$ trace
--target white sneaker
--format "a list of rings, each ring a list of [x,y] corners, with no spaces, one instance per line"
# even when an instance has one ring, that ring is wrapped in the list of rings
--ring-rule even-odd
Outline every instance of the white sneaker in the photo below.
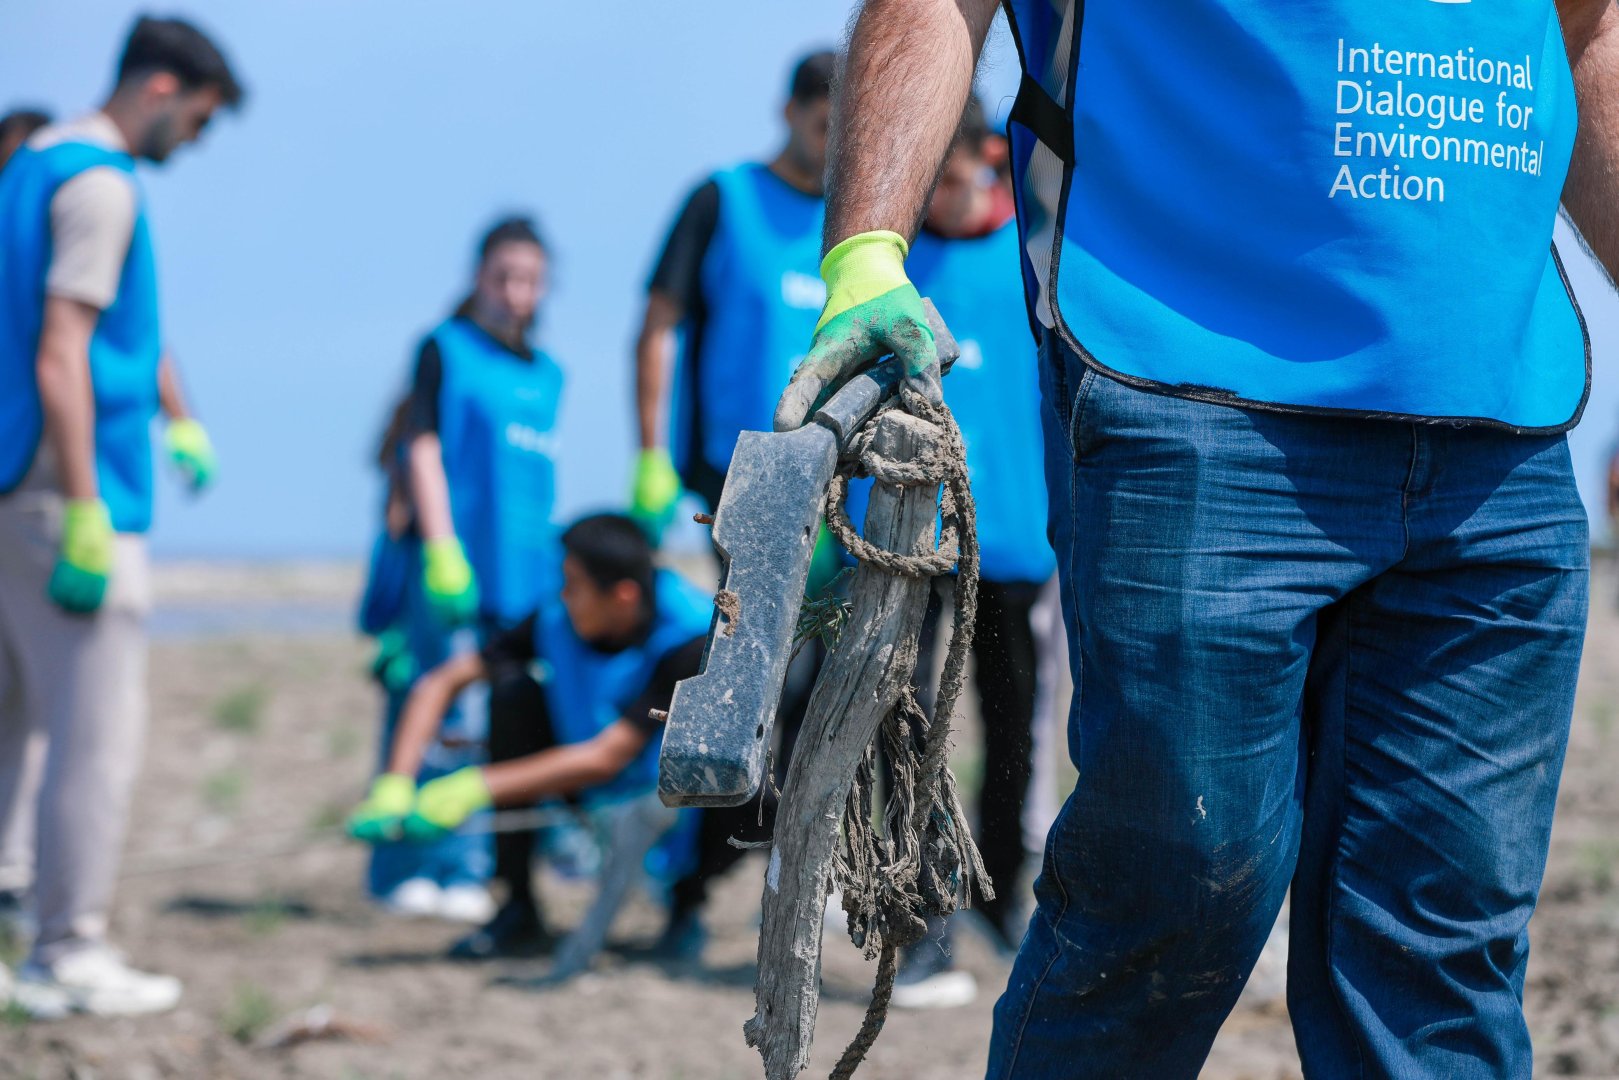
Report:
[[[895,1007],[914,1010],[955,1008],[970,1004],[977,996],[976,980],[970,972],[952,969],[934,974],[908,984],[895,983],[892,995],[892,1003]]]
[[[395,914],[413,917],[434,917],[440,913],[442,891],[439,885],[429,878],[409,878],[378,901],[383,908]]]
[[[96,945],[75,951],[47,966],[29,963],[21,969],[13,1000],[37,1018],[48,1018],[55,1009],[60,1016],[71,1010],[97,1016],[136,1016],[166,1012],[176,1007],[181,995],[181,982],[170,976],[151,974],[132,968],[121,954],[108,946]]]
[[[481,926],[492,919],[496,910],[496,905],[489,891],[481,885],[467,883],[448,886],[441,889],[436,913],[440,918],[450,921]]]

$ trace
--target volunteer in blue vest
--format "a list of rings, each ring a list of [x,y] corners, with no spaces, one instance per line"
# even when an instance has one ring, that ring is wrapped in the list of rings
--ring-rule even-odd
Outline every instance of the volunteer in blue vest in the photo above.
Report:
[[[1565,439],[1586,399],[1588,343],[1551,242],[1560,199],[1611,274],[1619,262],[1619,10],[1607,0],[1529,0],[1513,5],[1189,0],[1174,4],[1010,2],[1025,77],[1011,126],[1028,302],[1041,347],[1052,515],[1076,680],[1070,744],[1080,779],[1049,836],[1034,914],[995,1019],[988,1074],[994,1077],[1195,1077],[1292,884],[1289,1009],[1307,1076],[1499,1077],[1531,1074],[1531,1046],[1521,1007],[1529,936],[1571,714],[1588,596],[1588,539]],[[908,241],[967,94],[995,0],[872,0],[855,27],[834,113],[823,323],[776,420],[793,427],[826,384],[854,363],[893,349],[926,388],[935,353],[905,267]]]
[[[490,639],[481,652],[457,655],[429,672],[412,689],[388,755],[386,770],[348,822],[352,835],[370,842],[395,838],[432,842],[489,806],[520,806],[563,796],[580,796],[588,804],[613,806],[616,838],[622,843],[603,872],[603,915],[592,918],[558,958],[575,968],[597,950],[624,890],[636,879],[645,852],[675,817],[657,801],[656,782],[663,721],[676,681],[698,674],[712,613],[711,597],[670,572],[657,570],[651,545],[638,524],[623,515],[595,515],[576,522],[563,533],[563,587],[515,627]],[[470,766],[417,787],[414,780],[424,753],[454,696],[478,681],[490,685],[492,732],[516,749],[484,767]],[[463,960],[534,954],[551,944],[531,882],[530,844],[499,869],[509,893],[501,912],[483,930],[455,946],[451,954]]]
[[[632,513],[657,536],[667,522],[684,487],[715,509],[738,434],[744,430],[768,430],[776,398],[800,359],[826,294],[817,272],[824,215],[823,186],[833,53],[823,50],[804,57],[793,69],[783,116],[788,131],[785,146],[767,163],[748,162],[717,171],[690,194],[670,231],[649,282],[646,306],[636,348],[636,419],[640,446],[632,489]]]
[[[558,554],[551,516],[555,493],[555,437],[563,379],[561,367],[531,340],[548,284],[549,252],[532,220],[513,216],[492,225],[479,244],[473,289],[454,314],[430,333],[419,348],[408,407],[395,442],[398,458],[388,499],[400,531],[393,558],[407,567],[399,576],[396,619],[413,670],[421,672],[519,622],[559,584]],[[368,879],[370,893],[396,912],[481,924],[496,910],[485,884],[492,869],[489,838],[454,836],[434,845],[382,846],[375,852]],[[488,715],[473,699],[458,707],[424,762],[423,781],[478,760]],[[383,740],[386,746],[409,684],[389,688]]]
[[[1042,467],[1037,357],[1022,306],[1017,233],[1010,193],[995,171],[1007,151],[1004,138],[991,132],[978,99],[970,98],[907,262],[914,284],[945,313],[962,350],[949,378],[950,401],[963,435],[976,503],[981,558],[978,609],[974,641],[975,684],[982,718],[983,774],[977,801],[977,840],[995,889],[995,898],[973,900],[998,952],[1013,953],[1024,931],[1026,888],[1021,878],[1027,858],[1022,820],[1032,769],[1032,734],[1039,660],[1031,615],[1057,564],[1046,534],[1047,502]],[[977,995],[973,975],[953,964],[950,920],[933,920],[929,938],[904,954],[892,998],[895,1006],[922,1008],[962,1005]],[[919,684],[931,686],[931,648],[924,645]],[[860,485],[849,509],[860,520],[869,485]],[[943,604],[937,592],[930,603],[929,642]]]
[[[160,162],[199,136],[217,110],[239,104],[243,91],[219,49],[201,31],[181,20],[140,18],[126,41],[112,93],[97,113],[37,132],[0,173],[0,478],[0,668],[10,673],[0,701],[0,837],[12,848],[14,820],[35,820],[31,903],[38,931],[14,990],[14,1002],[34,1015],[147,1013],[172,1008],[181,993],[177,980],[136,970],[105,941],[111,897],[146,718],[144,617],[150,597],[144,541],[153,503],[149,423],[158,409],[161,336],[152,243],[134,163]],[[37,787],[28,781],[37,754],[44,754]]]
[[[818,50],[795,64],[783,113],[788,136],[782,149],[767,163],[750,162],[717,171],[690,194],[669,233],[649,283],[645,312],[636,347],[636,419],[640,445],[632,488],[632,513],[656,540],[670,521],[684,488],[715,509],[738,435],[744,430],[769,430],[775,400],[799,361],[826,294],[817,272],[824,211],[822,188],[834,53]],[[707,937],[696,913],[705,903],[708,882],[746,854],[729,843],[729,838],[759,834],[757,807],[707,810],[701,816],[698,868],[674,887],[674,915],[660,951],[676,959],[696,959]],[[824,651],[818,642],[804,652],[790,674],[781,709],[779,765],[787,762]],[[818,594],[836,570],[835,548],[823,535],[808,592]]]

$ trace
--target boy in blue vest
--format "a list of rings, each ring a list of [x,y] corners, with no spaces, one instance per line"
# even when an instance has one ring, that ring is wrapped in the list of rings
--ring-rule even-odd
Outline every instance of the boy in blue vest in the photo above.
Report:
[[[385,770],[349,821],[351,834],[369,843],[397,839],[428,841],[445,836],[480,811],[570,796],[606,810],[614,834],[597,904],[557,955],[558,972],[577,972],[601,946],[616,908],[638,877],[641,859],[675,818],[656,798],[657,767],[663,720],[677,681],[698,674],[712,614],[711,596],[671,572],[658,570],[645,533],[628,517],[604,514],[581,519],[563,532],[563,585],[559,602],[548,603],[477,652],[454,656],[419,679],[404,706]],[[533,954],[549,943],[531,881],[531,839],[518,844],[498,843],[496,875],[507,885],[506,901],[488,925],[456,944],[450,955],[464,959]],[[459,692],[481,679],[490,685],[490,765],[464,768],[416,788],[413,778],[446,710]]]
[[[1049,836],[1032,919],[996,1014],[989,1077],[1195,1077],[1292,887],[1288,1004],[1305,1073],[1315,1078],[1531,1076],[1532,1052],[1522,1009],[1530,919],[1541,880],[1578,672],[1588,592],[1588,536],[1565,439],[1586,400],[1588,345],[1551,239],[1560,201],[1611,275],[1619,262],[1619,9],[1609,0],[1524,0],[1514,5],[1210,0],[1122,3],[1008,0],[1025,75],[1010,126],[1027,307],[1040,344],[1048,486],[1076,692],[1068,742],[1080,777]],[[998,0],[871,0],[853,30],[835,113],[821,326],[775,417],[786,430],[850,367],[892,350],[919,377],[937,358],[904,260]]]
[[[0,669],[10,672],[0,709],[0,851],[27,850],[15,835],[21,822],[37,821],[31,894],[38,933],[15,990],[15,1002],[35,1015],[147,1013],[172,1008],[181,991],[176,979],[136,971],[105,942],[108,910],[146,716],[143,617],[149,597],[143,536],[151,517],[150,421],[158,407],[161,340],[152,245],[134,171],[136,159],[159,162],[198,137],[217,110],[239,104],[243,91],[218,48],[193,26],[180,20],[140,18],[127,39],[112,94],[98,113],[37,132],[0,173],[0,472]],[[46,761],[37,790],[26,781],[36,754]]]

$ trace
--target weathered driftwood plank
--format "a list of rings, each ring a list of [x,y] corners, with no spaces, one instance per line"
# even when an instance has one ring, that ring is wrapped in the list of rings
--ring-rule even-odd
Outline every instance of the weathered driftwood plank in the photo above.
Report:
[[[823,921],[833,855],[848,793],[858,765],[879,726],[912,678],[929,588],[929,580],[897,577],[863,563],[855,572],[851,595],[853,612],[817,681],[780,800],[764,890],[754,1017],[745,1025],[746,1040],[761,1051],[768,1080],[790,1080],[806,1067],[818,1009]],[[908,555],[930,551],[935,541],[937,487],[896,488],[878,481],[872,491],[863,532],[876,545]],[[871,449],[891,461],[904,461],[936,451],[942,434],[931,424],[894,409],[878,420]]]

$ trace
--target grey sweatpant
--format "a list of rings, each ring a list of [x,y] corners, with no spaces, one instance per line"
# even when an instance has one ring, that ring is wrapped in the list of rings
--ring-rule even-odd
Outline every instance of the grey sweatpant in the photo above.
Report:
[[[32,959],[45,964],[104,937],[130,800],[147,724],[145,616],[150,606],[150,583],[143,538],[129,534],[116,537],[114,568],[104,606],[93,616],[71,616],[52,604],[45,593],[60,537],[62,500],[38,467],[19,490],[0,499],[0,888],[32,888],[39,928]]]

